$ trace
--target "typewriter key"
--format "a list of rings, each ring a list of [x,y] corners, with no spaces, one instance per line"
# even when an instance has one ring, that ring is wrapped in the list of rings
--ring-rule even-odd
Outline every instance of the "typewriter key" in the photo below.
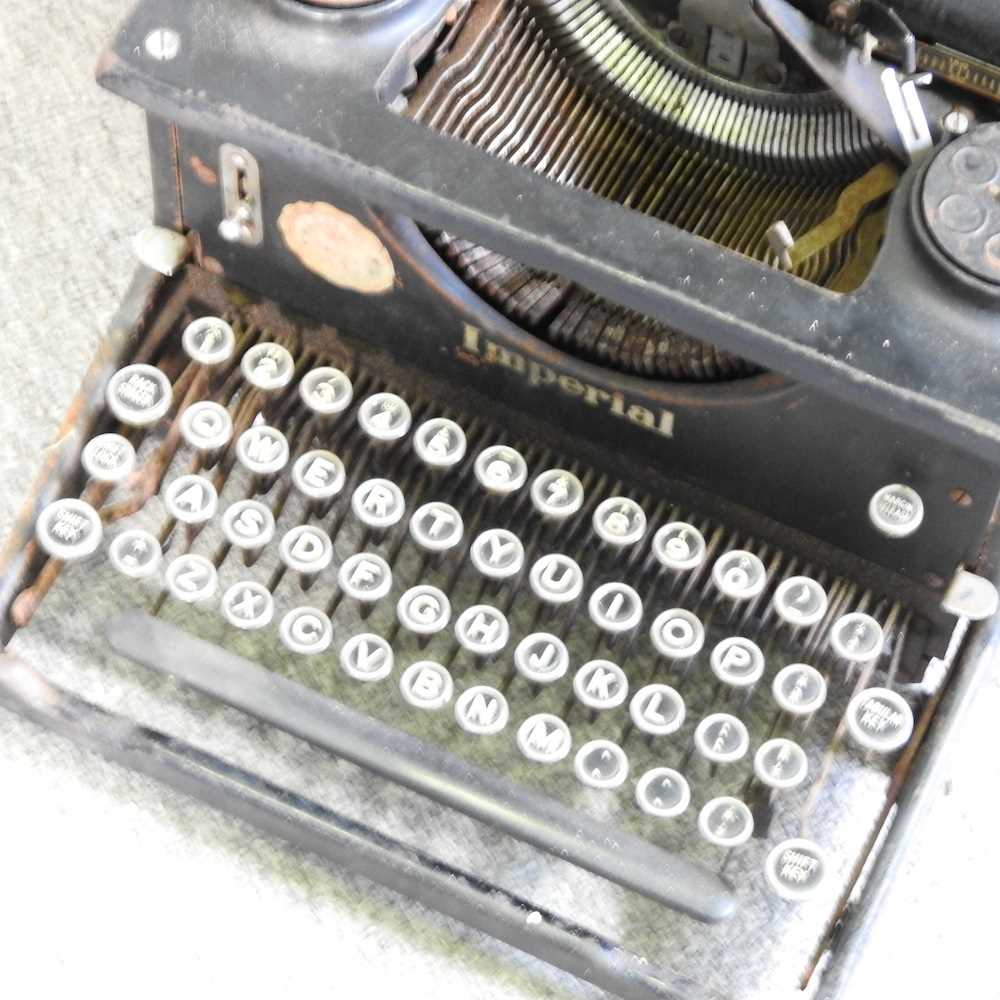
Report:
[[[495,735],[505,728],[509,720],[509,706],[503,694],[494,688],[482,684],[466,689],[456,700],[454,708],[456,721],[463,730],[474,735]]]
[[[392,574],[388,563],[381,557],[375,554],[361,552],[348,557],[342,564],[338,573],[338,583],[344,595],[357,600],[364,605],[370,605],[387,596],[392,586]]]
[[[782,621],[796,628],[815,625],[823,619],[828,607],[828,599],[824,588],[814,579],[803,576],[794,576],[785,580],[776,588],[773,598],[774,611]]]
[[[284,434],[275,428],[260,422],[244,431],[237,440],[236,449],[236,456],[239,463],[256,477],[266,480],[279,472],[287,465],[290,455],[288,442]]]
[[[233,427],[231,416],[225,407],[214,401],[206,400],[196,402],[185,408],[180,417],[180,431],[182,437],[188,445],[201,452],[214,453],[228,445],[232,437]]]
[[[848,731],[857,744],[867,750],[885,753],[894,752],[906,744],[912,733],[914,725],[912,710],[908,704],[898,693],[886,688],[869,688],[858,693],[851,700],[846,711],[846,720]]]
[[[655,533],[652,543],[652,551],[659,564],[665,569],[675,572],[688,571],[696,568],[704,562],[707,549],[706,542],[701,532],[692,525],[684,522],[672,522],[663,526]]]
[[[164,504],[169,514],[178,521],[191,525],[202,525],[215,516],[218,505],[218,495],[214,484],[206,477],[196,474],[185,474],[172,481],[167,487],[164,494]]]
[[[522,723],[517,732],[516,739],[517,745],[523,756],[529,760],[542,763],[554,763],[565,759],[572,747],[572,738],[570,730],[565,721],[559,717],[548,713],[539,713],[528,718]]]
[[[602,541],[615,548],[622,548],[639,543],[646,533],[647,523],[645,512],[636,502],[627,497],[618,496],[606,499],[599,504],[594,512],[592,520],[594,530]]]
[[[765,668],[765,657],[759,646],[751,640],[741,637],[729,637],[721,641],[714,647],[710,656],[710,665],[714,675],[724,684],[734,688],[749,688],[756,684],[763,675]]]
[[[496,445],[485,448],[477,455],[474,465],[474,472],[477,480],[484,489],[498,496],[507,496],[521,489],[527,480],[528,471],[526,462],[522,455],[513,448],[503,445]]]
[[[321,528],[309,524],[293,527],[283,535],[279,545],[279,556],[283,564],[290,570],[300,574],[302,587],[307,590],[319,573],[328,568],[333,559],[333,546],[329,535]]]
[[[193,553],[188,553],[176,557],[167,567],[165,576],[170,595],[183,602],[194,603],[210,599],[215,595],[218,583],[218,577],[215,565],[204,557]]]
[[[850,663],[864,663],[875,659],[882,654],[884,638],[882,627],[876,620],[867,614],[856,612],[841,616],[832,626],[829,636],[831,646],[837,655]]]
[[[97,511],[90,505],[78,499],[65,498],[53,501],[43,509],[36,522],[36,536],[41,547],[50,557],[64,561],[78,560],[92,554],[99,548],[103,535],[103,526]]]
[[[388,443],[400,440],[409,432],[412,420],[410,408],[402,398],[392,393],[382,392],[368,397],[359,405],[357,415],[358,423],[364,433],[376,442]]]
[[[274,391],[286,387],[291,381],[294,374],[294,360],[290,352],[279,344],[266,342],[255,345],[246,351],[241,361],[242,374],[251,385],[266,392]]]
[[[805,664],[790,664],[779,671],[772,683],[772,692],[775,701],[782,710],[794,716],[808,716],[820,708],[826,700],[827,686],[822,674],[812,666]]]
[[[451,700],[454,689],[453,679],[445,667],[433,661],[418,661],[409,666],[400,677],[400,691],[405,701],[416,708],[433,711],[440,709]]]
[[[473,605],[462,612],[455,623],[454,630],[457,641],[466,650],[478,657],[489,658],[494,656],[504,649],[509,640],[510,630],[507,618],[501,611],[489,605]]]
[[[750,742],[748,730],[741,720],[727,713],[714,713],[701,720],[694,733],[694,745],[698,753],[713,764],[731,763],[742,759],[748,751]]]
[[[222,518],[222,529],[228,541],[234,546],[249,553],[258,552],[272,540],[275,532],[275,520],[270,508],[259,501],[252,499],[244,499],[233,503],[225,511]]]
[[[291,474],[292,483],[299,493],[313,501],[322,504],[339,495],[345,484],[346,474],[344,464],[337,455],[328,450],[310,450],[299,456],[293,464]]]
[[[467,444],[465,432],[457,423],[449,419],[440,417],[429,419],[420,424],[413,436],[413,446],[418,458],[433,469],[448,469],[460,463],[465,456]]]
[[[559,606],[574,602],[579,598],[583,587],[583,573],[579,565],[571,558],[561,554],[554,553],[542,556],[532,565],[529,575],[529,583],[533,592],[538,599],[548,605]]]
[[[279,636],[282,643],[292,652],[304,655],[315,655],[325,652],[331,644],[333,636],[333,629],[329,618],[322,610],[307,606],[301,606],[292,609],[284,615],[279,625]]]
[[[129,476],[135,468],[136,454],[134,447],[125,437],[115,433],[107,433],[96,436],[86,443],[81,454],[81,463],[88,476],[97,481],[107,483],[117,483]]]
[[[615,708],[623,704],[628,696],[628,679],[621,667],[607,660],[592,660],[581,666],[576,672],[573,682],[573,690],[576,697],[582,704],[594,710],[607,710]]]
[[[307,408],[319,416],[326,417],[333,416],[341,413],[349,407],[353,398],[353,386],[349,377],[342,371],[333,367],[319,367],[306,372],[299,384],[299,394],[302,401]]]
[[[555,635],[543,632],[528,634],[516,645],[514,653],[514,662],[517,672],[533,684],[539,685],[551,683],[560,679],[567,673],[570,661],[568,649],[563,641]]]
[[[694,614],[684,609],[675,608],[660,613],[653,622],[650,628],[650,638],[656,650],[661,656],[671,660],[686,660],[696,655],[703,648],[705,637],[704,626]]]
[[[148,426],[157,422],[168,413],[172,404],[172,387],[165,374],[157,368],[146,364],[133,364],[119,370],[111,378],[106,389],[106,401],[114,416],[123,423],[139,427]]]
[[[924,505],[921,497],[912,487],[904,484],[889,484],[877,490],[870,500],[868,512],[871,523],[882,534],[891,538],[905,538],[917,531],[923,522],[924,514]]]
[[[617,582],[608,582],[595,589],[588,602],[589,617],[600,630],[613,634],[619,634],[630,631],[638,626],[641,621],[643,612],[642,601],[639,595],[631,586]]]
[[[607,789],[620,787],[628,777],[629,763],[626,753],[619,745],[603,738],[587,742],[579,748],[574,758],[574,771],[579,781],[592,788]]]
[[[187,325],[182,335],[182,348],[193,362],[206,366],[214,366],[229,360],[235,349],[236,339],[232,327],[219,317],[207,316],[195,320]]]
[[[753,764],[755,776],[765,785],[776,790],[784,790],[796,787],[804,781],[808,773],[808,761],[806,753],[798,743],[784,738],[776,738],[765,741],[756,751]]]
[[[451,550],[461,542],[464,528],[461,514],[452,505],[439,501],[431,501],[420,506],[411,517],[409,523],[409,534],[416,545],[426,553],[439,553]]]
[[[391,480],[376,478],[367,480],[356,487],[351,500],[351,508],[354,514],[367,528],[381,532],[397,524],[401,519],[405,511],[405,500],[399,487]]]
[[[754,827],[753,815],[747,805],[740,800],[728,795],[710,800],[700,810],[698,818],[698,828],[702,837],[711,844],[722,847],[731,848],[744,844],[752,835]]]
[[[648,815],[660,818],[674,818],[684,813],[690,804],[691,796],[690,786],[685,778],[676,770],[666,767],[657,767],[645,772],[636,784],[635,795],[636,801],[641,810]]]
[[[221,605],[224,616],[231,625],[242,630],[255,630],[264,628],[271,623],[274,613],[274,599],[269,590],[263,585],[254,581],[242,581],[234,584],[226,590],[222,598]]]
[[[684,723],[686,712],[684,700],[676,690],[665,684],[653,683],[640,688],[632,697],[629,707],[630,718],[635,727],[649,736],[666,736],[678,731]]]
[[[450,621],[451,613],[450,603],[446,595],[436,587],[428,585],[418,585],[408,589],[402,594],[397,603],[397,617],[400,625],[419,636],[431,636],[445,629]]]
[[[795,902],[811,898],[822,885],[828,868],[825,854],[814,842],[803,839],[789,839],[772,848],[765,862],[765,876],[769,886],[782,899]]]
[[[366,682],[374,682],[382,680],[390,674],[394,665],[394,654],[391,646],[383,637],[369,633],[363,633],[352,637],[343,644],[339,657],[339,663],[343,671],[353,679]]]
[[[109,559],[113,567],[119,572],[132,579],[145,579],[156,573],[162,561],[162,548],[157,538],[147,531],[136,528],[124,531],[113,539],[109,547]]]
[[[534,479],[531,486],[531,500],[537,512],[549,520],[561,522],[578,512],[582,507],[584,500],[584,489],[580,480],[573,473],[560,469],[548,469],[538,474]]]
[[[479,573],[490,579],[499,581],[512,578],[520,573],[524,562],[524,548],[519,538],[507,529],[492,528],[482,532],[474,539],[470,549],[470,559]]]
[[[766,569],[762,561],[754,553],[741,550],[731,550],[720,556],[715,562],[712,569],[712,578],[717,588],[722,595],[734,601],[744,601],[755,597],[762,593],[767,583]]]

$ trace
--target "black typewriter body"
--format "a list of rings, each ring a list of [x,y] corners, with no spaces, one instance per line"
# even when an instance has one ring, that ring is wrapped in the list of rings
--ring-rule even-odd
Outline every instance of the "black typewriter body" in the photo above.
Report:
[[[41,679],[19,660],[5,665],[0,700],[58,731],[623,997],[741,1000],[783,990],[846,998],[853,961],[923,805],[943,748],[999,647],[991,581],[1000,574],[1000,123],[1000,41],[983,29],[964,55],[958,40],[990,20],[974,2],[946,20],[920,0],[901,10],[917,40],[878,4],[799,5],[812,22],[777,0],[723,24],[715,3],[622,6],[617,0],[386,0],[346,6],[285,0],[141,0],[100,61],[99,82],[147,109],[157,231],[184,235],[186,251],[162,275],[141,270],[3,561],[4,643],[26,663],[87,586],[106,594],[113,650],[206,696],[186,706],[212,720],[191,739],[158,706],[177,691],[110,664],[126,695],[106,696],[99,670]],[[201,552],[226,582],[252,578],[280,600],[325,607],[335,636],[329,655],[296,658],[269,633],[242,632],[144,582],[131,590],[103,561],[84,572],[29,540],[50,501],[83,496],[106,528],[141,526],[174,555]],[[444,559],[414,552],[402,522],[384,531],[354,524],[346,496],[366,474],[399,483],[408,505],[453,503],[469,528],[515,532],[525,540],[522,577],[470,582]],[[179,525],[157,505],[161,482],[206,473],[219,495],[268,502],[281,531],[321,522],[333,538],[333,569],[300,576],[268,554],[242,559],[214,528]],[[377,550],[405,586],[431,583],[450,596],[453,611],[494,603],[510,621],[510,649],[479,659],[347,594],[335,574],[349,554]],[[227,406],[238,434],[263,424],[283,430],[296,456],[311,445],[344,457],[348,483],[332,507],[306,503],[280,476],[244,473],[231,450],[189,455],[178,429],[183,410],[202,399]],[[173,404],[158,423],[126,433],[140,464],[123,486],[94,489],[79,465],[88,438],[123,430],[102,403],[114,371],[130,364],[153,364],[173,382]],[[568,762],[528,774],[511,741],[526,714],[572,714],[574,743],[620,736],[636,766],[623,787],[566,789]],[[511,726],[474,738],[439,713],[395,729],[399,672],[423,660],[455,667],[456,688],[484,685],[510,702]],[[897,67],[914,57],[898,84],[926,66],[939,75],[922,98],[930,133],[904,155],[827,85],[830,73],[856,93],[871,66]],[[357,429],[363,399],[397,393],[419,421],[446,416],[466,430],[470,457],[449,479],[422,466],[404,443],[381,449]],[[688,700],[684,742],[637,731],[627,707],[572,703],[571,671],[596,659],[623,662],[630,691],[666,680]],[[539,520],[527,493],[503,501],[477,493],[472,456],[495,445],[523,454],[530,473],[567,468],[586,488],[579,523]],[[827,846],[827,882],[818,897],[798,907],[794,887],[769,896],[760,873],[778,845],[807,837]],[[875,684],[906,703],[912,736],[886,754],[850,744],[854,699]],[[356,715],[333,651],[355,632],[388,636],[397,658],[391,681],[365,687]],[[312,748],[312,776],[257,772],[240,760],[252,735],[226,713],[233,708]],[[694,802],[684,821],[627,812],[639,767],[690,767]],[[517,638],[550,628],[571,650],[565,690],[525,682],[510,663]],[[377,779],[389,832],[327,799],[331,754]],[[779,667],[818,666],[830,695],[807,725],[766,700]],[[440,858],[433,829],[408,824],[414,792],[471,817],[469,858]],[[642,623],[622,638],[585,618],[586,593],[622,579],[642,595]],[[709,799],[746,798],[753,836],[720,853],[720,840],[693,844],[694,815]],[[673,607],[697,618],[706,644],[682,663],[648,651],[644,631],[657,613]],[[753,777],[752,751],[777,736],[800,742],[811,778],[791,793]],[[554,551],[583,565],[584,594],[572,608],[545,608],[527,566]],[[356,395],[338,424],[305,410],[295,393],[316,365],[348,373]],[[738,766],[688,749],[694,722],[722,710],[744,727],[751,753]],[[639,504],[649,533],[625,553],[585,530],[604,497]],[[657,528],[693,524],[708,543],[699,568],[666,574],[648,547]],[[209,372],[182,351],[181,332],[210,315],[235,332],[234,356]],[[240,359],[264,343],[288,349],[295,371],[276,393],[256,393],[240,382]],[[707,653],[733,637],[749,636],[767,664],[749,687],[711,675]],[[767,581],[749,598],[728,596],[712,566],[735,549],[759,562]],[[824,612],[801,628],[775,609],[782,583],[818,579]],[[870,658],[846,656],[830,635],[851,615],[879,626],[879,650]],[[872,499],[888,486],[920,501],[917,528],[878,524]],[[650,888],[608,848],[610,830],[652,871]],[[562,849],[532,830],[539,805],[557,833],[584,819]],[[606,897],[587,882],[602,877],[631,892]],[[808,881],[813,870],[798,856],[788,876]]]

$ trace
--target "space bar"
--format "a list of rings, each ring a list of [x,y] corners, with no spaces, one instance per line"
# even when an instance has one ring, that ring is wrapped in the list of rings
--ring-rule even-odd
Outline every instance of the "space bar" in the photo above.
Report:
[[[443,749],[353,711],[304,686],[273,673],[248,660],[137,610],[115,617],[107,626],[108,641],[118,653],[144,666],[179,679],[184,684],[379,775],[471,817],[491,825],[520,840],[702,922],[711,923],[731,917],[736,908],[735,898],[722,880],[707,869],[531,792],[500,776],[475,767]]]

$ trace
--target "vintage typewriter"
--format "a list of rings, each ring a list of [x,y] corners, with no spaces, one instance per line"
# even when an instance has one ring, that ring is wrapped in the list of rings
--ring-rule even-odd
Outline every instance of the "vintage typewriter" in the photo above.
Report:
[[[156,224],[137,238],[140,269],[3,559],[1,702],[93,748],[623,998],[750,998],[801,990],[842,997],[857,952],[920,811],[941,750],[998,646],[996,517],[1000,475],[1000,33],[989,0],[802,0],[188,0],[141,0],[99,63],[100,83],[147,109]]]

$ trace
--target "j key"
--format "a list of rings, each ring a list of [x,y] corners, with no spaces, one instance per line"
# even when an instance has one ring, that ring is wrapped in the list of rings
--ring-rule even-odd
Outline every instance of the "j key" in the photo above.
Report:
[[[517,672],[533,684],[540,685],[552,683],[562,678],[567,673],[570,660],[568,649],[563,641],[558,637],[549,633],[537,632],[527,636],[519,642],[514,651],[514,662]]]

